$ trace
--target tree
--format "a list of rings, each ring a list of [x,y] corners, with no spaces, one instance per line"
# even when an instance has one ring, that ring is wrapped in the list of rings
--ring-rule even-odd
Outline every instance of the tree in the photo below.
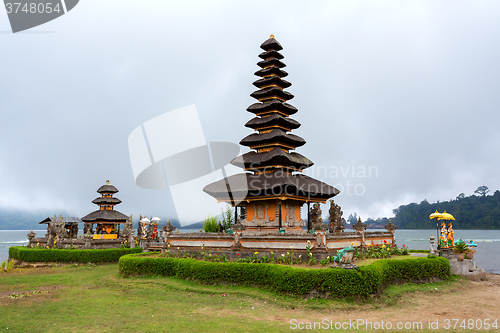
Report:
[[[465,198],[465,194],[464,193],[460,193],[456,198],[457,201]]]
[[[488,187],[486,186],[482,186],[478,187],[474,193],[476,193],[482,196],[482,197],[486,196],[486,195],[489,191]]]

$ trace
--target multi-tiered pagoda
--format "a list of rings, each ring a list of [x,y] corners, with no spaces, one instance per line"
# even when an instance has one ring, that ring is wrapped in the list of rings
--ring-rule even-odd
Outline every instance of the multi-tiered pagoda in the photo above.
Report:
[[[299,110],[286,102],[295,96],[284,90],[292,85],[283,78],[289,74],[281,68],[287,66],[282,62],[283,56],[279,51],[283,48],[273,35],[260,46],[265,51],[258,56],[263,60],[256,64],[262,68],[254,74],[262,78],[252,83],[259,89],[250,95],[259,101],[246,109],[256,115],[245,126],[257,131],[241,140],[240,144],[254,150],[235,158],[231,163],[244,169],[245,173],[234,175],[208,185],[204,188],[205,192],[214,197],[220,202],[226,202],[241,209],[241,224],[245,225],[247,231],[273,232],[282,227],[289,231],[300,231],[305,224],[301,217],[301,208],[304,203],[323,202],[339,193],[337,189],[322,182],[302,174],[302,170],[313,165],[312,161],[293,150],[305,144],[304,139],[289,132],[300,127],[300,123],[289,117]]]
[[[80,219],[86,223],[86,229],[89,229],[89,223],[92,231],[95,223],[97,226],[95,232],[94,239],[114,239],[118,237],[119,230],[119,226],[127,221],[128,216],[114,209],[114,207],[122,202],[120,199],[113,197],[115,193],[119,192],[117,188],[110,184],[109,180],[107,180],[105,185],[102,185],[97,191],[101,196],[91,201],[99,206],[99,210],[93,212]]]

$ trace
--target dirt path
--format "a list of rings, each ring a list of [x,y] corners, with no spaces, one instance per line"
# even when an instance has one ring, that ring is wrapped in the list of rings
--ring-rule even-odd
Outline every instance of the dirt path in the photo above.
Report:
[[[489,280],[477,282],[465,280],[456,282],[452,288],[444,291],[438,290],[427,292],[416,292],[404,294],[391,304],[367,304],[355,306],[349,310],[341,310],[337,309],[323,313],[299,310],[289,310],[286,315],[268,319],[284,322],[289,317],[296,319],[296,323],[300,322],[307,326],[308,322],[319,322],[323,324],[331,320],[330,325],[347,322],[362,324],[356,328],[363,330],[371,327],[365,323],[370,321],[374,331],[399,331],[396,326],[400,323],[402,331],[427,331],[431,322],[432,332],[443,331],[452,332],[465,330],[460,325],[466,325],[465,331],[484,331],[485,319],[489,319],[488,323],[492,324],[496,318],[499,328],[496,332],[500,332],[500,275],[487,274]],[[345,325],[341,331],[350,332],[354,326]],[[387,327],[376,329],[382,322],[386,325],[392,325],[392,330]],[[484,329],[478,329],[480,324]],[[295,328],[300,330],[300,326]],[[421,327],[417,323],[421,323]]]

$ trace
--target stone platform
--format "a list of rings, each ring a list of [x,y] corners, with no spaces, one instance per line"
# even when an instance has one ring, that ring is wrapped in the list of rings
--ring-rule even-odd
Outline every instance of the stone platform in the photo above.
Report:
[[[460,277],[475,281],[483,281],[487,280],[486,273],[484,269],[476,268],[475,259],[466,259],[462,260],[454,259],[449,259],[450,266],[452,275],[453,274],[459,275]]]

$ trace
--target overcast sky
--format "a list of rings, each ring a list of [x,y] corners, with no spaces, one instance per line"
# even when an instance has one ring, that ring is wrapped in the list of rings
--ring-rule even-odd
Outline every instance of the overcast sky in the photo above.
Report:
[[[65,212],[81,217],[96,209],[91,202],[97,195],[96,190],[108,179],[121,191],[116,195],[124,202],[116,208],[126,214],[176,217],[170,190],[142,189],[135,184],[128,149],[128,137],[133,130],[150,119],[188,105],[196,105],[206,141],[238,142],[253,131],[243,126],[254,115],[244,110],[256,100],[249,96],[253,91],[260,44],[273,34],[282,45],[291,92],[296,97],[289,102],[300,110],[293,117],[303,125],[294,132],[308,142],[296,150],[316,163],[309,174],[339,188],[343,192],[334,200],[343,208],[344,217],[356,211],[362,218],[392,216],[392,209],[411,202],[448,200],[463,192],[469,196],[478,186],[485,185],[493,191],[499,188],[500,106],[500,1],[168,1],[82,0],[72,11],[53,21],[22,33],[12,34],[6,12],[0,10],[0,207]],[[211,199],[210,207],[197,202],[197,193],[185,198],[192,206],[192,215],[181,224],[189,224],[222,205]]]

